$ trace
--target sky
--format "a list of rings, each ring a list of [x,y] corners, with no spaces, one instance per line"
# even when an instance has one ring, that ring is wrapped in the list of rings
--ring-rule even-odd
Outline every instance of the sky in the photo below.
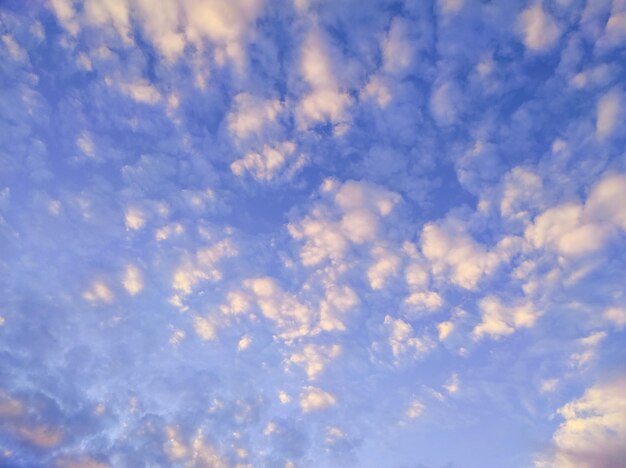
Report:
[[[338,0],[0,0],[0,467],[100,468],[115,467],[616,468],[626,466],[626,0]]]

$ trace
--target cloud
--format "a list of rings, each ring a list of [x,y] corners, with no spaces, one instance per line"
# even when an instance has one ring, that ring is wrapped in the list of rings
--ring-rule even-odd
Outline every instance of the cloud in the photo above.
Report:
[[[549,466],[580,467],[619,466],[626,456],[626,407],[626,398],[623,391],[626,384],[624,377],[619,377],[615,379],[598,383],[587,389],[581,397],[566,404],[558,410],[558,414],[562,417],[563,421],[553,436],[555,454],[552,456],[539,459],[535,466],[545,467]]]
[[[384,325],[388,332],[388,342],[397,364],[403,358],[409,357],[411,360],[423,356],[432,349],[432,344],[427,337],[420,338],[415,336],[415,332],[412,326],[408,323],[400,319],[395,319],[388,314],[384,319]]]
[[[289,357],[288,363],[302,367],[304,369],[309,380],[315,380],[321,374],[328,363],[339,356],[341,352],[341,345],[336,344],[327,346],[316,346],[312,344],[307,344],[302,348],[301,352],[296,352]]]
[[[534,304],[530,302],[520,302],[515,304],[507,305],[503,304],[497,297],[490,296],[480,300],[481,317],[482,321],[473,329],[472,334],[475,339],[480,339],[486,335],[497,339],[512,334],[516,330],[522,328],[528,328],[533,326],[540,315]]]
[[[246,93],[241,93],[233,98],[233,107],[227,118],[229,129],[234,136],[239,139],[244,139],[254,136],[262,136],[264,128],[270,126],[275,123],[284,107],[278,99],[265,99]]]
[[[434,276],[442,278],[449,274],[452,283],[469,290],[474,289],[483,277],[492,274],[501,263],[507,261],[518,249],[516,238],[504,238],[491,250],[477,242],[465,232],[463,223],[455,219],[449,219],[440,224],[430,223],[424,226],[421,236],[421,248],[424,256],[429,262]]]
[[[322,31],[318,28],[313,28],[309,33],[303,45],[301,55],[301,74],[310,87],[310,92],[303,97],[299,103],[296,115],[300,129],[305,129],[316,123],[327,121],[334,125],[345,124],[348,118],[347,109],[351,102],[350,96],[342,90],[335,75],[334,68],[335,64],[331,57],[335,53]]]
[[[560,37],[561,33],[559,26],[555,21],[548,13],[544,11],[540,4],[535,4],[522,12],[520,16],[520,21],[522,29],[524,43],[529,50],[536,51],[545,51],[550,49]]]
[[[420,400],[414,399],[407,408],[405,412],[405,416],[410,419],[415,419],[419,417],[424,412],[425,406]]]
[[[597,106],[596,131],[596,135],[599,139],[603,139],[609,137],[619,122],[622,111],[622,93],[617,89],[613,89],[599,99]]]
[[[143,276],[141,270],[134,265],[129,264],[126,269],[123,281],[123,285],[126,290],[129,294],[133,296],[139,293],[143,288]]]
[[[264,316],[273,322],[276,327],[278,336],[285,340],[291,340],[298,337],[306,336],[312,331],[314,324],[314,315],[312,310],[304,304],[300,303],[294,295],[284,292],[273,278],[267,277],[249,279],[244,281],[244,285],[251,293],[259,308]]]
[[[323,410],[338,403],[334,395],[319,388],[308,386],[304,388],[300,394],[300,406],[303,412],[307,413],[308,412]]]
[[[593,187],[584,205],[577,203],[568,203],[548,209],[535,218],[533,224],[528,226],[525,231],[525,238],[536,247],[551,247],[563,255],[576,256],[592,253],[602,248],[612,236],[616,229],[626,230],[626,210],[615,202],[626,194],[626,177],[621,174],[608,174]]]
[[[106,283],[98,280],[93,282],[88,290],[83,293],[83,298],[87,301],[94,304],[99,303],[103,303],[108,304],[112,303],[115,297],[113,293]]]
[[[295,163],[292,166],[292,173],[300,168],[304,164],[305,160],[302,156],[295,158],[295,154],[296,147],[294,143],[287,141],[271,146],[265,144],[261,152],[253,152],[247,153],[244,157],[233,162],[230,167],[233,173],[238,176],[242,176],[245,172],[249,172],[256,180],[263,182],[268,182],[275,178],[280,171],[287,165],[291,159],[296,159]]]
[[[432,92],[430,100],[430,111],[437,123],[441,125],[451,125],[456,123],[460,111],[461,101],[461,94],[456,84],[451,81],[446,81],[439,84]]]
[[[288,226],[291,236],[297,240],[304,239],[305,243],[300,252],[301,261],[305,265],[315,265],[328,258],[334,261],[340,261],[351,243],[359,245],[373,241],[377,237],[380,220],[389,215],[400,199],[398,195],[375,185],[364,182],[350,181],[340,184],[329,178],[321,187],[321,202],[303,220]]]

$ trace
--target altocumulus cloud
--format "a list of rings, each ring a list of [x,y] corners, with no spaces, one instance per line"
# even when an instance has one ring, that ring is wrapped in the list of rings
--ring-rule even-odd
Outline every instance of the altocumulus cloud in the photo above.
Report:
[[[129,466],[285,467],[330,466],[613,467],[626,460],[626,255],[626,146],[624,66],[626,11],[623,0],[488,2],[465,0],[400,1],[252,0],[53,0],[46,2],[6,0],[0,9],[0,466],[106,467]]]

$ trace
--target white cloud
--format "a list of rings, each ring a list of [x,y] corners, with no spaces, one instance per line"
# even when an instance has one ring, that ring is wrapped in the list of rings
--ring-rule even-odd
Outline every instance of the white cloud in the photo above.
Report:
[[[432,344],[427,337],[417,338],[413,328],[410,324],[400,319],[395,319],[388,314],[384,319],[384,324],[388,332],[388,339],[390,347],[397,364],[402,356],[407,356],[413,358],[421,357],[427,353],[432,348]]]
[[[626,176],[622,174],[612,174],[604,177],[592,190],[585,204],[568,203],[546,210],[535,219],[533,224],[528,226],[525,231],[525,237],[533,245],[538,248],[549,247],[564,255],[574,256],[588,254],[596,251],[603,247],[607,240],[616,229],[626,230],[626,207],[619,201],[626,197]]]
[[[614,88],[599,99],[597,106],[596,135],[599,139],[604,139],[610,136],[613,132],[616,126],[621,119],[622,113],[622,94],[618,89]]]
[[[252,292],[259,308],[265,317],[269,319],[274,323],[278,330],[278,336],[288,341],[298,337],[306,336],[312,331],[314,316],[313,311],[308,307],[298,301],[296,297],[283,291],[274,279],[269,277],[258,277],[260,278],[249,279],[244,281],[244,286]]]
[[[239,340],[238,345],[238,350],[241,351],[245,350],[249,347],[252,342],[252,338],[248,335],[245,335]]]
[[[341,286],[330,283],[325,292],[325,297],[320,303],[320,326],[322,330],[327,331],[337,330],[342,331],[346,329],[344,321],[344,317],[348,311],[352,309],[359,303],[359,299],[355,292],[349,287],[345,285]]]
[[[515,238],[503,238],[493,250],[489,251],[466,233],[464,224],[457,220],[449,219],[440,224],[431,223],[424,226],[421,238],[422,251],[425,258],[429,261],[433,274],[440,279],[449,278],[452,283],[467,289],[474,289],[482,277],[490,274],[503,262],[508,260],[518,249],[518,243]]]
[[[75,0],[51,0],[51,5],[56,16],[61,24],[71,35],[76,36],[80,28],[76,16],[76,12],[73,6]]]
[[[229,130],[239,139],[244,139],[253,136],[261,137],[264,129],[269,125],[275,123],[282,109],[282,104],[278,99],[266,100],[252,95],[248,93],[241,93],[234,97],[233,108],[227,118]]]
[[[8,51],[11,57],[18,62],[24,62],[28,59],[28,55],[25,50],[21,48],[12,35],[8,34],[1,35],[2,42]]]
[[[86,0],[83,7],[85,20],[90,24],[102,27],[112,25],[125,42],[131,43],[130,18],[129,6],[126,0]]]
[[[503,304],[496,296],[488,296],[480,301],[481,318],[482,322],[474,328],[472,334],[475,339],[481,339],[483,336],[488,335],[495,339],[512,334],[516,330],[520,328],[528,328],[533,326],[540,315],[540,313],[531,302],[519,302],[508,305]]]
[[[113,302],[114,298],[114,294],[104,281],[94,281],[91,285],[91,287],[83,293],[83,298],[87,301],[94,304],[98,303],[102,303],[109,304]]]
[[[134,296],[140,292],[143,288],[143,276],[141,270],[134,265],[129,264],[126,268],[123,281],[123,285],[126,290],[129,294]]]
[[[441,125],[451,125],[456,123],[461,104],[461,94],[456,84],[451,81],[446,81],[436,86],[431,94],[430,103],[430,111],[437,123]]]
[[[614,380],[599,383],[586,390],[583,396],[568,403],[557,411],[563,420],[553,437],[555,453],[551,456],[542,457],[536,462],[537,467],[589,468],[621,466],[626,458],[626,391],[626,380],[623,376]]]
[[[552,47],[559,38],[561,33],[559,27],[552,17],[544,11],[540,4],[536,4],[521,12],[520,21],[524,38],[524,43],[526,47],[534,51],[543,51]]]
[[[147,104],[157,104],[162,98],[162,97],[158,90],[149,82],[145,80],[140,80],[130,83],[123,83],[119,86],[122,92],[137,102]]]
[[[131,207],[126,210],[125,215],[125,224],[128,229],[135,230],[139,230],[145,225],[146,219],[144,212],[140,209],[135,207]]]
[[[423,412],[426,406],[422,402],[415,398],[408,406],[405,412],[405,416],[410,419],[415,419],[419,417]]]
[[[431,291],[425,292],[415,292],[410,294],[405,300],[405,304],[406,304],[417,310],[422,310],[433,311],[440,308],[443,304],[443,300],[439,294]]]
[[[173,276],[172,287],[177,293],[186,295],[191,293],[194,287],[201,281],[219,281],[222,277],[221,271],[217,268],[217,264],[220,260],[237,255],[237,250],[230,239],[225,239],[207,247],[199,249],[193,256],[185,255],[181,263],[175,271]]]
[[[444,389],[451,395],[456,394],[459,390],[460,381],[458,375],[459,374],[453,373],[449,380],[443,386]]]
[[[603,315],[605,319],[613,323],[616,327],[620,329],[626,326],[626,307],[610,307],[606,309]]]
[[[438,0],[438,4],[444,14],[448,15],[456,13],[464,6],[465,0]]]
[[[580,350],[571,354],[569,358],[569,366],[577,368],[584,368],[590,365],[596,358],[598,354],[598,348],[607,335],[606,332],[599,331],[593,333],[586,337],[576,341]]]
[[[272,145],[265,145],[261,151],[247,153],[244,157],[233,162],[230,167],[232,172],[238,176],[242,176],[245,172],[249,172],[255,179],[266,182],[271,181],[279,172],[284,167],[288,164],[289,160],[293,158],[296,147],[294,143],[288,141]]]
[[[328,41],[318,29],[313,29],[309,34],[302,48],[301,65],[301,72],[304,79],[309,85],[312,90],[304,96],[298,105],[297,118],[299,128],[304,129],[315,123],[328,121],[333,124],[345,123],[347,119],[346,108],[351,104],[351,98],[347,93],[341,90],[333,69],[334,65],[331,56],[333,52]]]
[[[504,185],[500,202],[500,213],[507,218],[525,221],[529,221],[534,211],[543,204],[543,186],[542,179],[534,172],[528,168],[520,167],[516,167],[504,176]]]
[[[206,341],[210,341],[215,340],[217,336],[216,327],[212,320],[204,317],[196,316],[194,319],[194,329],[200,338]]]
[[[334,261],[340,261],[351,243],[362,244],[374,241],[379,233],[379,226],[381,219],[389,215],[394,207],[400,200],[399,196],[375,185],[364,182],[348,181],[341,185],[330,178],[322,184],[321,194],[323,199],[314,206],[309,215],[299,222],[289,224],[288,228],[292,237],[298,240],[304,239],[305,243],[300,252],[301,261],[305,265],[315,265],[328,258]]]
[[[314,380],[321,374],[330,361],[338,357],[342,350],[341,345],[322,345],[306,344],[300,352],[294,353],[289,357],[288,363],[302,367],[305,371],[309,380]]]
[[[546,393],[550,393],[555,391],[559,383],[559,380],[555,378],[550,378],[552,379],[547,379],[542,381],[540,384],[540,391],[542,394]]]
[[[82,132],[77,139],[76,142],[77,147],[88,157],[92,158],[95,156],[94,147],[93,141],[90,134],[87,132]]]
[[[317,411],[325,409],[336,404],[337,401],[335,396],[319,388],[308,386],[307,385],[300,394],[300,407],[305,412]]]
[[[371,288],[375,290],[384,288],[386,282],[389,277],[396,275],[397,272],[400,266],[400,258],[389,250],[381,246],[374,246],[372,250],[372,255],[375,259],[374,263],[368,268],[367,275]]]
[[[400,18],[394,18],[389,29],[389,31],[382,43],[383,63],[383,67],[386,72],[395,73],[403,71],[409,67],[414,53],[412,43],[409,37],[408,32],[411,27],[406,21]]]

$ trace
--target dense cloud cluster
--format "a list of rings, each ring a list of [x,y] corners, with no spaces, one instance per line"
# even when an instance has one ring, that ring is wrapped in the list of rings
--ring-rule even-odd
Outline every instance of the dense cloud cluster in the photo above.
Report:
[[[273,467],[326,466],[613,467],[626,460],[626,151],[626,3],[622,0],[549,0],[525,2],[455,0],[347,1],[305,0],[52,0],[45,2],[7,0],[0,9],[0,465],[76,467],[140,466]]]

